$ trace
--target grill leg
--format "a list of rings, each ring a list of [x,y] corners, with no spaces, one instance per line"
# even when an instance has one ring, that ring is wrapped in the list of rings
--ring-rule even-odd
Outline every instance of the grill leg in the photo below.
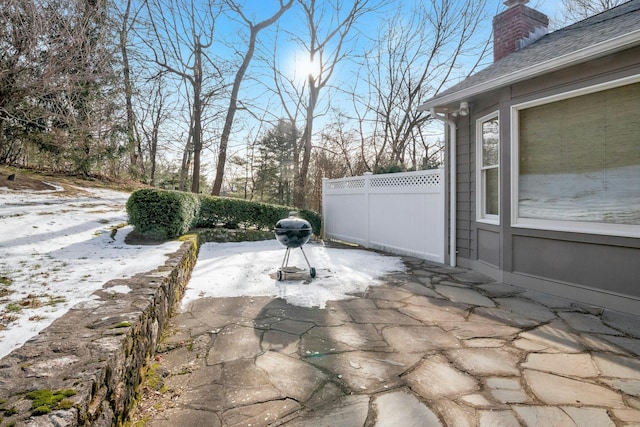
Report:
[[[303,254],[305,260],[310,270],[312,268],[303,249],[302,246],[300,248]]]
[[[290,247],[287,247],[285,253],[283,261],[281,268],[282,269],[288,266],[288,262],[290,253]]]
[[[281,267],[277,272],[277,280],[280,281],[284,279],[284,274],[285,274],[284,270],[288,265],[291,248],[287,246]],[[312,267],[302,247],[300,248],[303,254],[305,260],[309,268],[310,276],[315,279],[316,273],[315,268]]]
[[[315,268],[311,266],[306,255],[301,245],[301,247],[300,248],[306,261],[309,268],[309,271],[311,278],[315,278],[316,276],[316,272]]]

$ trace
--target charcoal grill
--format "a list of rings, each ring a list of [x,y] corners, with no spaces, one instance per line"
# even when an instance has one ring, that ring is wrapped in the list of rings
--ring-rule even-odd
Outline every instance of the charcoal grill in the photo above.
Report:
[[[289,217],[279,220],[276,224],[274,230],[276,238],[286,249],[282,264],[276,275],[277,280],[280,281],[285,278],[286,273],[292,273],[297,269],[288,267],[289,258],[291,249],[300,248],[309,269],[310,278],[315,278],[316,274],[315,268],[311,266],[302,246],[307,243],[310,238],[312,232],[312,228],[309,222],[303,219],[298,217],[296,212],[290,212]]]

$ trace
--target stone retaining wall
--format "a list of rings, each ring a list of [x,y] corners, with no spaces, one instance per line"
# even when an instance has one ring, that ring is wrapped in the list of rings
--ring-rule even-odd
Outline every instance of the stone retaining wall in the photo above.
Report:
[[[106,283],[102,289],[94,293],[95,299],[77,305],[34,338],[0,360],[0,426],[101,426],[122,425],[135,399],[135,391],[141,380],[146,362],[154,352],[165,324],[173,308],[180,299],[196,261],[200,242],[196,233],[182,238],[184,242],[176,253],[171,254],[163,266],[125,280],[113,280]],[[132,290],[128,293],[110,292],[108,288],[125,284]],[[40,397],[44,402],[37,411],[33,407],[34,397]],[[47,412],[48,407],[52,411],[34,416],[34,412]]]

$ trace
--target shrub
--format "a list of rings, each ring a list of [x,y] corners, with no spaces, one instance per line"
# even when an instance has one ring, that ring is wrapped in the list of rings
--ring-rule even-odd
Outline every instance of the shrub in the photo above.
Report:
[[[201,202],[200,213],[197,222],[197,227],[215,227],[221,225],[230,228],[254,228],[268,230],[274,227],[277,221],[288,216],[290,211],[295,210],[295,208],[285,206],[235,199],[210,196],[201,196]],[[316,235],[320,235],[321,223],[321,218],[319,214],[309,210],[300,210],[299,216],[309,221]]]
[[[244,200],[153,189],[145,189],[134,192],[127,202],[127,211],[129,215],[129,222],[135,226],[137,232],[148,238],[159,239],[173,238],[186,233],[191,227],[212,228],[219,226],[230,228],[255,228],[259,230],[269,230],[274,227],[278,220],[287,217],[294,208]],[[319,214],[309,210],[300,210],[299,215],[310,223],[315,234],[319,235],[321,227],[321,218]]]
[[[246,215],[245,209],[240,200],[231,199],[209,196],[201,196],[201,206],[200,211],[196,225],[199,227],[214,227],[218,225],[222,225],[228,228],[236,228],[245,221]]]
[[[126,207],[130,223],[134,225],[137,232],[145,237],[153,239],[167,239],[176,237],[189,231],[196,222],[200,206],[200,200],[198,195],[191,193],[150,189],[140,189],[131,194],[127,202]]]

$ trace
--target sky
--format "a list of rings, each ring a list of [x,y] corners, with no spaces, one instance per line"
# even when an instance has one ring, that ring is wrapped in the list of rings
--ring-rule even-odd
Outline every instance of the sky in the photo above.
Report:
[[[397,0],[389,2],[388,6],[376,13],[367,14],[356,24],[356,28],[362,35],[371,37],[376,36],[377,31],[400,5],[405,11],[410,12],[412,3],[424,2],[428,0]],[[276,24],[260,33],[259,39],[271,40],[273,33],[278,25],[280,30],[284,30],[303,37],[306,32],[306,25],[303,17],[295,3],[293,7],[283,15],[281,19]],[[280,61],[289,64],[286,68],[293,73],[296,67],[294,65],[305,67],[303,55],[295,44],[286,40],[286,37],[280,37],[278,41],[280,57]],[[253,18],[255,22],[269,17],[277,8],[278,0],[262,0],[260,1],[245,1],[245,7],[247,15]],[[562,8],[562,0],[529,0],[528,6],[546,14],[552,21],[559,19]],[[480,37],[485,39],[491,31],[491,20],[496,14],[505,10],[504,0],[487,0],[487,6],[485,20]],[[217,30],[221,35],[231,31],[238,31],[232,22],[220,19]],[[462,0],[453,0],[454,4]]]
[[[40,192],[17,192],[0,187],[0,358],[19,347],[77,304],[90,308],[96,298],[92,294],[110,280],[129,278],[138,273],[150,271],[164,264],[168,255],[179,248],[182,242],[170,241],[160,245],[128,245],[124,237],[134,229],[128,226],[125,204],[130,194],[100,189],[82,188],[80,196],[66,197],[59,186],[56,190]],[[399,258],[362,250],[349,250],[329,248],[317,243],[304,245],[307,256],[317,271],[317,278],[311,281],[307,270],[292,280],[276,281],[275,275],[282,262],[285,248],[275,239],[262,242],[204,244],[182,302],[185,309],[191,301],[202,297],[263,296],[282,297],[293,305],[324,307],[326,301],[350,298],[350,294],[364,291],[366,287],[377,284],[375,278],[392,271],[402,271],[404,267]],[[299,250],[293,250],[289,265],[307,268]],[[123,285],[107,288],[114,293],[128,293],[130,289]],[[113,236],[112,227],[120,227]]]
[[[295,3],[291,10],[285,13],[278,23],[260,32],[258,39],[262,47],[257,50],[241,88],[240,99],[250,105],[255,103],[261,106],[256,117],[243,111],[237,113],[230,142],[228,157],[235,155],[245,157],[247,142],[256,140],[271,125],[256,121],[255,118],[264,118],[274,123],[276,119],[285,116],[278,98],[273,93],[266,91],[266,86],[272,86],[272,76],[268,67],[259,60],[261,56],[273,55],[273,39],[277,29],[289,31],[290,35],[280,34],[277,42],[278,65],[297,81],[302,79],[304,72],[300,69],[308,66],[305,53],[291,39],[291,34],[305,37],[305,22]],[[235,19],[232,13],[217,18],[213,38],[214,46],[212,53],[230,58],[235,48],[242,54],[246,47],[244,42],[238,42],[237,34],[246,34],[246,26]],[[412,2],[423,2],[428,0],[397,0],[390,2],[384,13],[368,14],[357,26],[361,40],[376,36],[379,29],[400,4],[408,12]],[[212,143],[205,148],[202,173],[210,179],[214,174],[215,160],[217,156],[216,137],[220,130],[217,123],[205,123],[205,138]],[[279,0],[244,0],[243,10],[248,18],[258,22],[272,15],[278,8]],[[329,85],[346,88],[353,84],[356,67],[348,61],[342,61]],[[330,97],[334,105],[350,115],[351,102],[341,95],[333,88],[327,87],[320,95],[319,111],[325,112],[326,103]],[[486,18],[479,39],[485,40],[491,32],[491,18],[499,11],[504,10],[503,0],[487,0]],[[551,16],[556,16],[561,3],[559,0],[531,0],[529,5]],[[183,142],[179,136],[186,137],[187,131],[183,129],[168,135],[168,142],[173,148],[173,154],[177,159],[181,159]],[[317,131],[332,120],[329,114],[319,116],[314,126]],[[183,128],[188,122],[185,114],[178,114],[176,125]],[[227,180],[231,179],[233,166],[227,163]],[[459,70],[458,75],[463,76],[465,70]],[[221,102],[220,108],[226,108],[225,102]],[[224,44],[233,40],[232,47]],[[302,127],[302,116],[297,124]],[[236,171],[242,176],[244,171]]]

